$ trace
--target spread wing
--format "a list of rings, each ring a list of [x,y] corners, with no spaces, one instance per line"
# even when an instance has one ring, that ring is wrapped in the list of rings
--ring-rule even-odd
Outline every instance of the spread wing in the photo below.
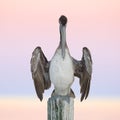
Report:
[[[51,82],[49,78],[49,72],[48,74],[49,70],[49,63],[46,58],[40,47],[39,47],[35,48],[35,49],[32,54],[31,62],[31,66],[32,78],[33,78],[36,91],[37,95],[42,102],[44,90],[49,88],[51,86]]]
[[[83,49],[83,53],[82,60],[80,61],[78,61],[73,58],[74,68],[75,66],[75,71],[74,75],[78,77],[79,79],[80,77],[80,83],[79,81],[81,88],[80,92],[81,94],[81,102],[85,97],[85,100],[88,96],[90,88],[90,84],[92,72],[92,60],[90,52],[88,48],[84,47]]]

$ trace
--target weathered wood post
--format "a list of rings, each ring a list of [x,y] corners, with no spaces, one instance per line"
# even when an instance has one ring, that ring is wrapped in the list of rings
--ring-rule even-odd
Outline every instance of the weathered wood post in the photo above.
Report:
[[[48,120],[74,120],[74,99],[68,96],[53,96],[49,98],[47,105],[48,109],[47,108],[48,116]]]

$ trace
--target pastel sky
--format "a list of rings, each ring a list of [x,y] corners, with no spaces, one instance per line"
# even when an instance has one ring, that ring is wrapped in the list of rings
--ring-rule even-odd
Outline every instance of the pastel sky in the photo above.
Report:
[[[41,46],[49,61],[51,59],[59,42],[59,32],[58,19],[62,14],[66,15],[68,19],[67,30],[67,42],[72,56],[77,59],[81,59],[82,53],[82,47],[87,46],[90,50],[92,55],[93,61],[93,74],[91,84],[91,88],[89,97],[98,97],[103,96],[107,97],[111,96],[116,97],[120,97],[120,41],[120,0],[1,0],[0,3],[0,59],[0,96],[25,96],[29,95],[32,96],[36,96],[33,83],[31,76],[30,69],[30,60],[32,52],[36,46]],[[76,79],[74,84],[72,87],[75,92],[76,96],[80,97],[79,96],[79,89],[78,80]],[[50,96],[50,93],[52,90],[45,92],[45,96]]]

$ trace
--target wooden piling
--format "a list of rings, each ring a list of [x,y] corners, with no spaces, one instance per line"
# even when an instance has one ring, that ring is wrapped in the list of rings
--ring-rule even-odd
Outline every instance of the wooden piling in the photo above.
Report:
[[[47,112],[48,110],[48,120],[74,120],[74,99],[68,96],[53,96],[49,98],[48,101],[47,105],[48,109]]]

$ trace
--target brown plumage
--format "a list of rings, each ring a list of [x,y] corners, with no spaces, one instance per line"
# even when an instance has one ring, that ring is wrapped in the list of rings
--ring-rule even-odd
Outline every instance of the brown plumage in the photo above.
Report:
[[[51,86],[51,82],[49,76],[49,61],[48,63],[47,59],[42,51],[40,47],[38,47],[33,51],[31,61],[31,66],[32,78],[33,78],[36,91],[37,95],[40,99],[42,102],[44,90],[49,88]]]
[[[80,61],[78,61],[73,58],[74,68],[75,66],[75,71],[74,75],[78,77],[79,78],[80,78],[79,82],[81,87],[80,94],[81,92],[81,102],[85,97],[85,100],[88,96],[90,88],[90,84],[92,72],[92,61],[90,52],[88,48],[84,47],[83,49],[83,53],[82,60]]]

